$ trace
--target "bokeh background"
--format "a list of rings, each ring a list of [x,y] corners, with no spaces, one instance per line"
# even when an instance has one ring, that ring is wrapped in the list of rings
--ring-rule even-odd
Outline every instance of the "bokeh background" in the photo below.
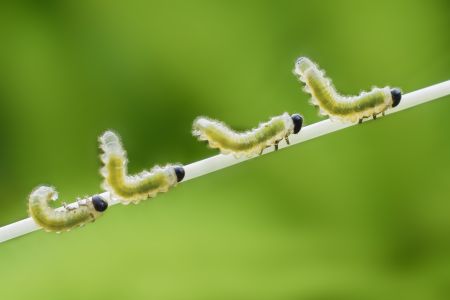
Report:
[[[247,129],[282,112],[301,112],[309,125],[322,119],[291,72],[297,56],[309,56],[323,67],[341,92],[351,94],[375,86],[395,85],[407,92],[450,79],[450,4],[446,1],[132,1],[1,1],[0,15],[0,226],[27,217],[27,195],[39,184],[55,185],[63,201],[100,192],[100,182],[97,138],[106,128],[120,132],[130,158],[130,171],[137,172],[158,163],[175,162],[188,163],[217,154],[190,136],[191,123],[196,116],[205,115],[227,122],[237,129]],[[114,206],[97,223],[60,235],[40,231],[0,244],[0,293],[2,299],[189,299],[450,299],[450,98],[440,100],[280,151],[182,184],[170,192],[135,206]]]

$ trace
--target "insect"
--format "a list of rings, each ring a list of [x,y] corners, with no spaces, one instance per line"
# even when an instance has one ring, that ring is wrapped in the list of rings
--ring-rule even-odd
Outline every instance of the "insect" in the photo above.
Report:
[[[49,206],[50,201],[54,201],[58,199],[58,194],[54,188],[46,186],[40,186],[31,192],[29,199],[29,213],[35,222],[47,231],[53,231],[57,232],[68,231],[75,227],[94,221],[101,216],[108,206],[108,202],[98,195],[88,198],[80,200],[73,204],[67,205],[60,209],[55,209]]]
[[[336,119],[344,121],[356,122],[357,121],[362,122],[364,118],[373,117],[375,120],[377,115],[381,113],[384,117],[384,113],[388,108],[397,106],[400,102],[402,95],[400,90],[396,88],[392,89],[388,87],[380,88],[374,88],[368,92],[363,92],[357,96],[343,96],[339,94],[331,83],[330,79],[324,77],[324,72],[315,64],[309,59],[305,57],[301,57],[296,62],[294,72],[305,85],[305,91],[312,95],[312,105],[319,106],[321,115],[328,115],[332,119]]]
[[[218,121],[203,117],[197,118],[193,124],[193,135],[199,139],[207,141],[212,148],[218,148],[224,154],[232,153],[237,157],[244,156],[250,156],[259,153],[261,155],[264,149],[273,145],[277,151],[280,140],[285,139],[288,145],[289,143],[288,135],[293,134],[297,134],[301,129],[303,122],[303,117],[298,114],[289,115],[287,112],[281,115],[274,117],[267,122],[261,124],[256,128],[252,130],[240,133],[233,130],[223,123]]]
[[[145,170],[136,175],[129,176],[127,168],[127,157],[122,145],[119,137],[113,131],[107,131],[99,138],[100,144],[100,148],[105,152],[101,155],[101,159],[104,165],[100,172],[104,178],[103,187],[124,204],[134,203],[136,204],[142,200],[156,196],[158,193],[167,191],[183,179],[185,175],[185,169],[180,165],[167,165],[163,167],[155,166],[149,171]]]

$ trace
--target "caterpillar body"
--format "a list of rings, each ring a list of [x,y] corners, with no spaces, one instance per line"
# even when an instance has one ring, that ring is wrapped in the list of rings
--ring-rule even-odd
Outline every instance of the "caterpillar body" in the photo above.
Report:
[[[50,201],[57,200],[58,194],[54,188],[46,186],[40,186],[33,191],[30,195],[28,204],[29,208],[29,213],[35,222],[47,231],[52,231],[57,232],[68,231],[75,227],[81,226],[89,222],[92,222],[101,216],[108,206],[108,202],[101,197],[97,195],[86,199],[78,200],[75,204],[65,205],[63,209],[54,209],[49,205]]]
[[[322,115],[327,115],[332,119],[337,119],[343,121],[355,122],[359,120],[360,124],[364,118],[372,117],[375,119],[378,114],[384,114],[386,110],[399,104],[402,96],[399,89],[387,87],[381,88],[374,88],[368,92],[363,92],[357,96],[343,96],[338,93],[332,84],[330,79],[324,77],[324,72],[315,64],[309,59],[305,57],[301,57],[296,62],[294,72],[305,85],[305,90],[312,95],[312,104],[318,106]]]
[[[184,178],[185,173],[184,168],[180,165],[167,165],[163,167],[155,166],[149,171],[145,170],[137,175],[129,176],[127,168],[127,156],[119,137],[113,132],[107,130],[100,138],[100,148],[104,151],[100,158],[105,166],[101,169],[101,173],[104,178],[103,188],[111,193],[115,197],[120,200],[122,204],[137,203],[142,200],[156,196],[159,193],[168,191],[173,186],[174,186]]]
[[[262,154],[264,149],[273,145],[278,151],[278,143],[284,138],[289,145],[288,135],[297,134],[301,129],[303,122],[303,117],[298,114],[289,115],[287,112],[281,115],[274,117],[266,123],[262,123],[255,129],[245,132],[237,132],[221,122],[204,117],[200,117],[195,120],[193,124],[193,133],[199,140],[203,140],[208,142],[211,148],[218,148],[224,154],[233,153],[236,157],[245,156],[251,156],[255,154]]]

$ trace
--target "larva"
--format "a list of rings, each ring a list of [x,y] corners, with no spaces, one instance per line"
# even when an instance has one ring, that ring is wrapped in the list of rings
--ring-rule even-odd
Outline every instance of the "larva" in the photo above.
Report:
[[[99,139],[101,148],[103,152],[101,159],[104,165],[100,172],[104,178],[103,187],[124,204],[134,203],[136,204],[142,200],[156,196],[158,193],[167,191],[183,179],[185,174],[184,168],[180,165],[167,165],[163,167],[156,166],[149,171],[145,171],[133,176],[129,176],[127,169],[127,157],[122,145],[119,137],[114,132],[106,131]]]
[[[218,148],[224,154],[233,153],[236,157],[245,156],[249,156],[262,153],[264,149],[273,145],[275,146],[275,150],[278,150],[278,143],[284,138],[289,145],[288,135],[293,134],[297,134],[301,129],[303,122],[303,117],[298,114],[289,115],[287,112],[281,115],[274,117],[266,123],[262,123],[255,129],[245,132],[240,133],[233,130],[223,123],[218,121],[203,117],[197,118],[193,124],[193,135],[199,139],[207,141],[212,148]]]
[[[321,114],[330,116],[331,119],[336,119],[344,121],[354,122],[358,121],[361,123],[364,118],[372,117],[375,119],[378,114],[383,114],[388,108],[397,106],[400,102],[402,96],[400,89],[386,87],[382,88],[374,88],[368,92],[363,92],[357,96],[342,96],[337,92],[329,79],[324,77],[324,72],[317,67],[311,60],[305,57],[301,57],[296,62],[294,72],[305,85],[305,90],[312,95],[312,104],[318,106]]]
[[[58,194],[54,188],[46,186],[41,186],[37,188],[30,194],[28,206],[30,215],[36,223],[48,231],[53,231],[57,232],[68,231],[75,227],[81,226],[89,222],[92,222],[101,216],[108,206],[108,203],[104,199],[97,195],[86,199],[79,200],[74,204],[66,206],[62,209],[54,209],[49,205],[50,201],[57,200]]]

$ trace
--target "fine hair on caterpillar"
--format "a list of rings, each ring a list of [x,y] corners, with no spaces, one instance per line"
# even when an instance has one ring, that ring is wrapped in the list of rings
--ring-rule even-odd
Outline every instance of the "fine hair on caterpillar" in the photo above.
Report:
[[[361,123],[364,118],[373,117],[375,120],[378,114],[383,114],[389,108],[397,106],[400,102],[402,95],[400,90],[396,88],[391,89],[390,87],[378,88],[374,87],[371,91],[363,92],[357,96],[341,96],[335,89],[330,80],[324,76],[324,71],[320,70],[316,64],[306,57],[301,57],[296,61],[294,72],[305,85],[305,91],[312,95],[312,104],[318,106],[322,115],[327,115],[332,119],[353,122],[359,121]]]
[[[101,169],[101,174],[104,178],[103,187],[106,190],[123,204],[135,203],[136,204],[143,200],[153,197],[162,192],[166,192],[173,186],[174,186],[184,178],[185,172],[183,166],[169,164],[163,167],[157,166],[153,167],[150,171],[145,170],[138,174],[134,175],[128,175],[127,162],[128,164],[127,156],[118,135],[111,131],[107,131],[99,138],[100,146],[103,153],[100,158],[104,165]]]
[[[218,148],[224,154],[232,153],[235,157],[246,156],[251,156],[257,154],[262,154],[265,148],[272,146],[278,151],[278,143],[284,139],[289,145],[289,135],[299,133],[303,124],[303,117],[298,114],[289,115],[287,112],[281,115],[274,117],[267,122],[260,124],[257,128],[244,132],[237,132],[222,122],[204,117],[198,117],[193,123],[193,135],[202,141],[208,141],[210,148]]]
[[[76,201],[76,203],[69,205],[64,204],[64,207],[59,209],[54,209],[49,205],[51,201],[57,200],[58,196],[57,192],[53,187],[43,186],[39,186],[30,194],[28,206],[30,217],[39,225],[47,231],[59,232],[68,231],[76,227],[82,226],[88,222],[92,222],[99,218],[108,207],[108,202],[98,195]]]

